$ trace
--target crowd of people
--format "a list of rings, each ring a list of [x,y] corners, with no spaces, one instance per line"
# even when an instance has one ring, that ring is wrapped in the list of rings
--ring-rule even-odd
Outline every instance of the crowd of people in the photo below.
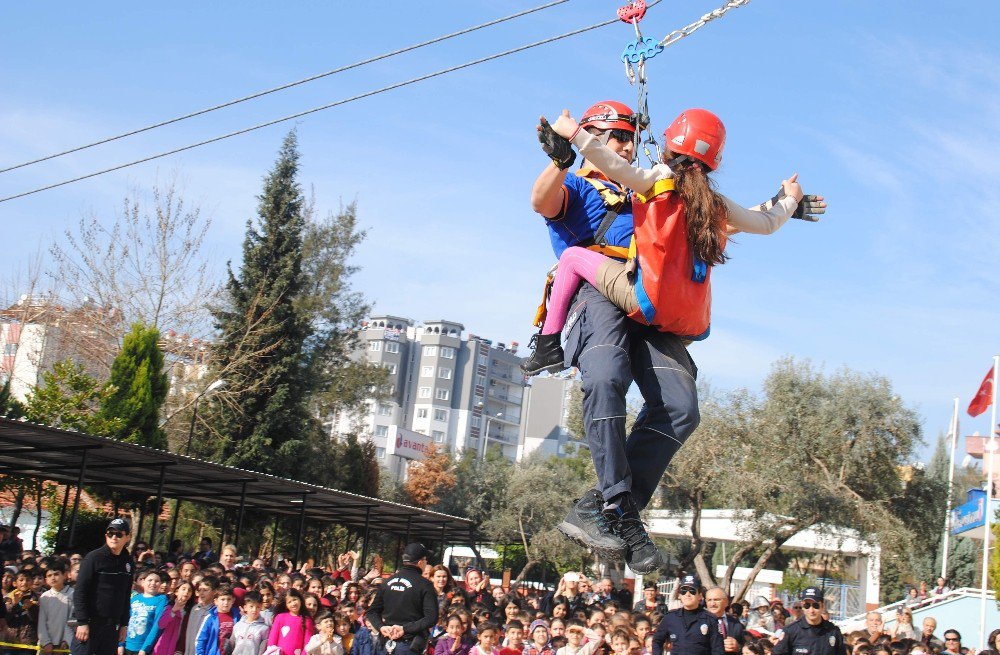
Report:
[[[411,546],[403,554],[404,571],[385,576],[380,557],[366,570],[357,551],[340,554],[329,567],[272,568],[262,559],[241,562],[235,547],[225,544],[217,553],[207,538],[191,554],[175,543],[169,553],[153,553],[140,541],[128,552],[129,524],[117,518],[108,525],[105,545],[89,554],[67,553],[45,557],[7,552],[0,617],[5,651],[17,652],[13,644],[76,655],[384,655],[403,643],[420,655],[722,655],[784,655],[789,652],[822,655],[958,655],[967,653],[956,630],[947,630],[938,638],[936,620],[925,617],[919,630],[912,623],[912,611],[904,605],[892,630],[885,631],[879,613],[869,613],[866,630],[841,636],[826,614],[821,592],[811,587],[810,596],[788,606],[761,598],[747,604],[732,602],[721,587],[703,588],[694,575],[680,579],[672,598],[664,598],[653,583],[646,584],[638,602],[607,578],[592,582],[579,572],[565,573],[554,590],[505,590],[472,565],[457,580],[447,566],[429,564],[422,546],[407,561]],[[416,614],[432,620],[391,627],[390,595],[397,582],[404,599],[413,587],[423,585],[430,603]],[[829,630],[829,649],[790,650],[797,637],[812,630]],[[1000,630],[990,635],[991,655],[999,655]]]

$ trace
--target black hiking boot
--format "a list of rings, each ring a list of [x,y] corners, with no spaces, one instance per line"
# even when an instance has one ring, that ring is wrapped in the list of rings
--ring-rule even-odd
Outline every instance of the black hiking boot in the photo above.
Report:
[[[532,355],[522,362],[521,369],[527,376],[532,376],[544,371],[557,372],[564,369],[564,354],[561,344],[561,335],[558,333],[550,335],[534,334],[528,346],[534,349]]]
[[[665,565],[663,555],[649,537],[639,514],[639,510],[630,493],[626,493],[619,500],[618,506],[604,510],[604,514],[613,524],[613,529],[626,545],[625,561],[634,572],[645,575],[658,571]]]
[[[585,493],[583,497],[574,503],[563,522],[557,526],[562,533],[580,546],[591,549],[604,559],[615,561],[624,561],[626,553],[626,542],[613,532],[612,523],[603,511],[604,501],[602,494],[597,489],[591,489]]]

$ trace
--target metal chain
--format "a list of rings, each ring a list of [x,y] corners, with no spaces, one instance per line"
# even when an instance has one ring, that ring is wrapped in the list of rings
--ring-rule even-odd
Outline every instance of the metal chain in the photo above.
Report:
[[[659,44],[665,48],[690,35],[713,20],[723,17],[729,11],[749,4],[750,0],[728,0],[723,6],[704,15],[698,20],[684,27],[669,33]]]

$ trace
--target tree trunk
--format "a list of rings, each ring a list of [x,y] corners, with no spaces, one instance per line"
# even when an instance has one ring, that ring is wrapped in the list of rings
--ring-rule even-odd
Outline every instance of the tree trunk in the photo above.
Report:
[[[526,576],[529,571],[537,564],[541,561],[539,560],[529,559],[518,575],[510,584],[511,589],[516,589]]]
[[[734,597],[733,602],[741,602],[758,574],[762,570],[769,559],[794,533],[794,531],[786,536],[779,537],[767,546],[751,570],[747,578],[741,585]]]
[[[23,482],[18,486],[14,501],[10,523],[12,529],[16,525],[23,508],[23,504],[26,493],[26,487]]]

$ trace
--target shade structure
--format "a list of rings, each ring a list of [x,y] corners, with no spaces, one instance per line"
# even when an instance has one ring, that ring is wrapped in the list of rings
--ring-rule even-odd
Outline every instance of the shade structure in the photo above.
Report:
[[[0,418],[0,473],[48,480],[69,485],[77,485],[83,476],[83,485],[103,485],[111,490],[155,497],[162,486],[162,498],[240,510],[242,500],[245,511],[258,511],[277,516],[303,517],[310,521],[338,524],[362,533],[369,529],[427,542],[468,543],[474,534],[474,523],[467,519],[252,471],[229,467],[190,457],[86,434],[23,421]]]

